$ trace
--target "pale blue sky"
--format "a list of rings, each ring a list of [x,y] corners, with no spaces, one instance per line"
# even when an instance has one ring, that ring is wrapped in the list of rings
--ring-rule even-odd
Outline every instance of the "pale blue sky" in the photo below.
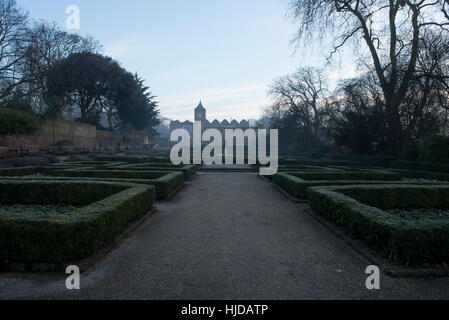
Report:
[[[262,107],[270,104],[266,92],[273,78],[292,72],[301,65],[323,65],[325,55],[318,50],[301,50],[294,53],[294,46],[289,43],[295,33],[295,25],[286,16],[286,0],[149,0],[130,0],[126,1],[110,0],[18,0],[19,4],[28,11],[32,19],[43,19],[56,22],[65,29],[65,10],[68,5],[77,5],[80,9],[81,17],[80,34],[88,34],[100,41],[104,48],[103,53],[117,59],[128,71],[137,72],[145,79],[160,102],[161,115],[174,119],[184,120],[193,118],[193,109],[201,99],[208,112],[208,119],[254,119],[260,116]],[[344,72],[349,75],[355,71],[346,65]],[[339,77],[335,71],[333,77]]]

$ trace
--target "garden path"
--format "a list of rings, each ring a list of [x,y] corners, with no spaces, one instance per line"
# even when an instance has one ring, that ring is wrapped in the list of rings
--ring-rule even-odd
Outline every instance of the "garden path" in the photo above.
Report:
[[[67,291],[63,275],[0,274],[0,298],[121,299],[366,299],[449,298],[449,279],[395,279],[381,275],[381,290],[369,291],[365,286],[367,261],[344,242],[326,229],[305,211],[309,205],[290,202],[269,184],[259,179],[256,173],[201,172],[169,201],[157,203],[158,211],[146,220],[112,251],[81,277],[81,291]]]

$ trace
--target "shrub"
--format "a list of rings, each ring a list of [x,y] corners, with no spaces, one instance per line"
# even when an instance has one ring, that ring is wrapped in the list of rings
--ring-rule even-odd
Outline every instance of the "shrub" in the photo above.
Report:
[[[130,136],[125,134],[125,135],[122,136],[122,142],[124,145],[128,145],[130,144],[132,140]]]
[[[449,261],[449,219],[436,219],[425,215],[418,219],[409,219],[384,211],[387,209],[410,208],[432,208],[449,209],[449,185],[404,185],[376,185],[316,187],[309,188],[308,195],[312,209],[317,213],[327,217],[342,227],[348,232],[382,254],[390,261],[412,265],[422,265],[426,263],[441,263]]]
[[[61,140],[60,140],[55,143],[54,146],[59,147],[66,147],[75,146],[75,144],[73,140],[65,139]]]
[[[419,149],[419,160],[427,162],[438,163],[444,163],[449,164],[449,137],[441,136],[434,136],[425,140],[421,145]]]
[[[11,109],[21,111],[27,113],[33,113],[33,107],[24,99],[16,99],[18,98],[11,100],[3,102],[1,107],[8,108],[6,109]]]
[[[0,263],[4,264],[17,262],[24,263],[64,263],[86,257],[113,240],[115,236],[123,230],[130,221],[143,215],[153,207],[155,187],[122,183],[79,181],[0,181],[0,204],[32,204],[44,205],[48,204],[81,205],[82,207],[71,212],[51,217],[43,217],[35,216],[31,213],[24,215],[0,215]]]
[[[399,161],[394,161],[390,162],[390,168],[409,170],[421,171],[440,172],[445,173],[449,173],[449,165],[425,162],[402,161],[398,160]]]
[[[0,134],[9,134],[18,135],[33,134],[38,130],[39,126],[39,122],[37,117],[31,114],[16,110],[9,109],[5,108],[0,108]]]

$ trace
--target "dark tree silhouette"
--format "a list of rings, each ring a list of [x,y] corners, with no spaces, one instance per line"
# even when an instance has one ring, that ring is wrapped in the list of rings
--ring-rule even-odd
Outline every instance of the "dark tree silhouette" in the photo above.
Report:
[[[447,17],[447,0],[313,0],[291,0],[291,9],[294,16],[299,20],[300,26],[297,39],[302,42],[306,36],[322,36],[329,34],[334,36],[334,46],[331,56],[350,41],[360,44],[359,38],[365,45],[359,52],[362,58],[361,63],[375,74],[382,91],[385,108],[385,116],[389,148],[391,152],[400,153],[401,147],[405,140],[400,116],[404,101],[417,70],[420,53],[420,39],[426,30],[439,30],[447,34],[449,26],[449,21]],[[365,51],[371,59],[371,64],[366,63]]]
[[[47,87],[46,100],[48,105],[52,106],[51,110],[75,109],[79,114],[79,122],[98,125],[103,114],[107,117],[110,131],[116,129],[125,132],[134,130],[141,131],[145,130],[152,134],[154,133],[154,127],[159,123],[157,105],[155,99],[144,85],[144,81],[137,76],[132,74],[121,68],[117,62],[108,57],[87,52],[73,54],[51,68],[47,75]]]
[[[86,53],[77,53],[72,55],[60,62],[55,64],[50,70],[47,75],[47,84],[48,88],[46,96],[46,100],[48,104],[58,102],[60,107],[75,107],[79,113],[79,120],[83,123],[98,124],[102,112],[106,111],[108,106],[107,101],[111,96],[116,88],[121,76],[122,70],[116,61],[98,54]]]
[[[0,3],[0,99],[7,97],[15,88],[25,82],[25,79],[22,79],[17,71],[17,65],[23,58],[25,54],[23,43],[25,43],[27,20],[27,16],[17,5],[15,0],[1,0]]]

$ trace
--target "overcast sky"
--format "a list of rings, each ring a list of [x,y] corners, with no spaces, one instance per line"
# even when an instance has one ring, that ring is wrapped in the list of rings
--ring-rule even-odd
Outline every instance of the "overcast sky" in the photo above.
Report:
[[[260,116],[262,107],[268,105],[270,101],[266,94],[268,87],[274,78],[292,72],[300,66],[311,65],[322,66],[327,55],[316,47],[294,51],[295,46],[289,43],[294,35],[296,26],[286,16],[287,2],[283,0],[131,0],[71,0],[18,0],[19,4],[28,11],[32,19],[43,19],[56,22],[65,30],[66,10],[67,5],[76,5],[80,8],[81,20],[79,34],[88,34],[99,40],[103,47],[103,53],[119,61],[123,67],[142,76],[160,102],[159,107],[162,115],[175,120],[192,120],[194,108],[201,99],[208,112],[208,119],[255,119]],[[342,70],[331,70],[330,75],[334,83],[340,76],[348,77],[355,73],[354,67],[350,64],[336,67]]]

